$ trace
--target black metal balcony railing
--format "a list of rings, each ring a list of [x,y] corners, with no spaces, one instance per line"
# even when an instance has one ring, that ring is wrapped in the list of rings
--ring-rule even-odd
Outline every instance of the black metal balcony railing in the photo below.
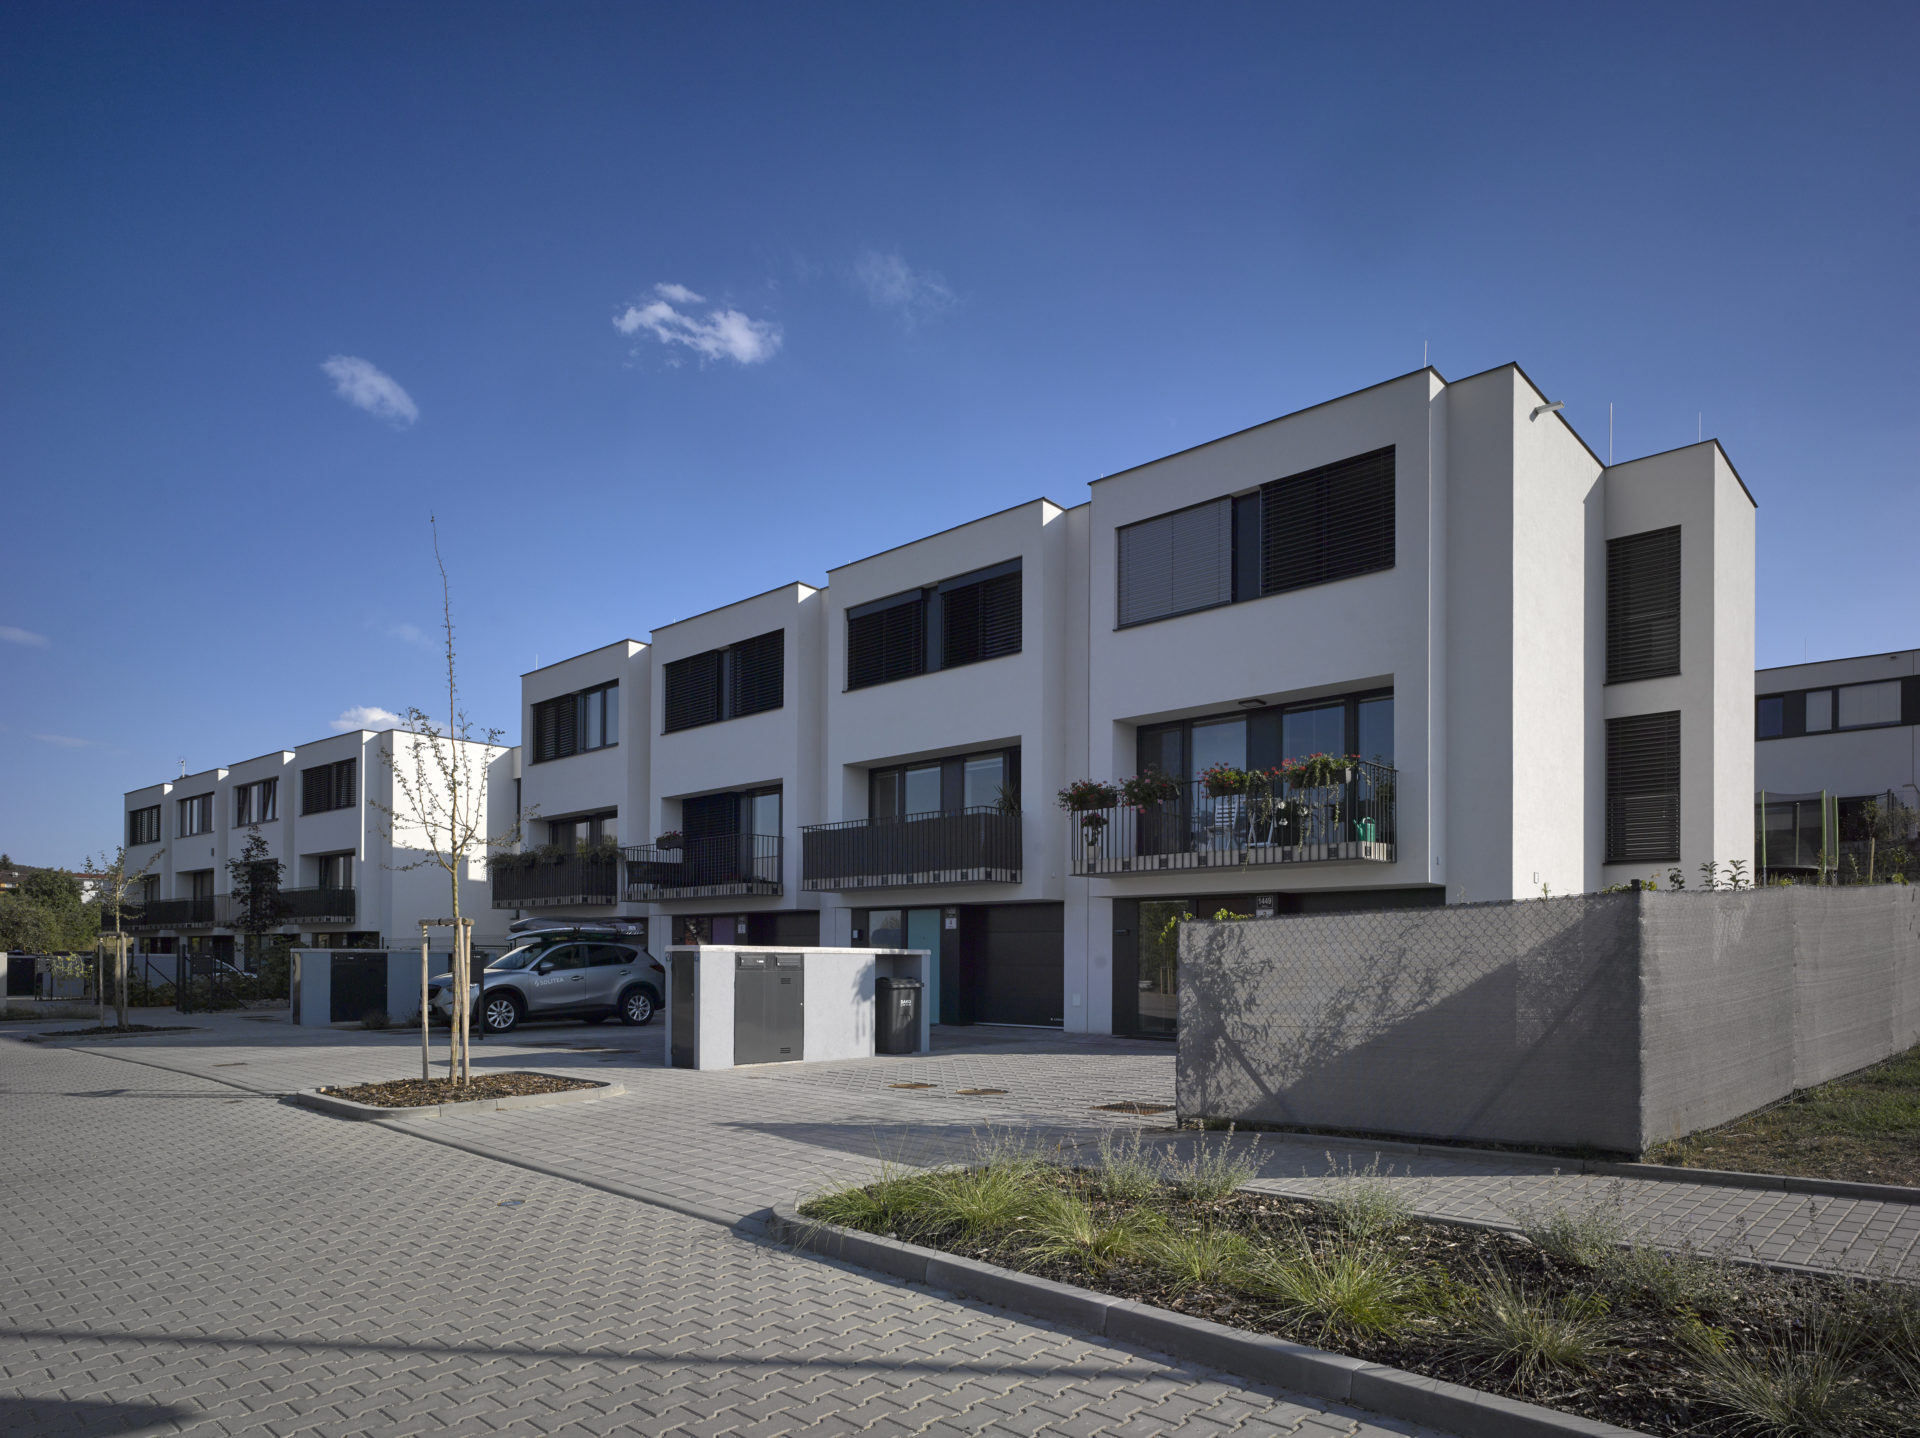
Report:
[[[613,856],[574,853],[555,858],[514,856],[497,859],[490,865],[491,905],[495,908],[533,908],[567,905],[605,905],[617,902],[619,895],[619,859]]]
[[[851,820],[802,828],[802,890],[841,891],[874,888],[967,883],[1020,883],[1022,878],[1022,813],[981,806],[961,811],[874,820]]]
[[[782,836],[740,834],[687,839],[680,848],[641,846],[624,849],[627,871],[625,895],[631,901],[782,894]]]
[[[1142,807],[1122,804],[1098,811],[1067,814],[1074,875],[1088,876],[1351,860],[1393,862],[1395,855],[1396,770],[1389,766],[1360,761],[1347,771],[1348,777],[1333,785],[1298,788],[1282,781],[1262,782],[1248,792],[1213,795],[1200,780],[1184,784],[1178,797]]]
[[[280,890],[279,921],[283,924],[325,922],[354,923],[356,918],[356,891],[352,888],[333,888],[312,887]]]
[[[124,922],[128,929],[143,931],[213,926],[218,920],[218,900],[212,896],[195,898],[161,899],[147,901],[136,910],[130,904]]]

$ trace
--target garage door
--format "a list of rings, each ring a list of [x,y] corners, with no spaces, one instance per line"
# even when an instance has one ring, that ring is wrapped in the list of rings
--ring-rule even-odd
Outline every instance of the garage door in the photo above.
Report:
[[[1064,1024],[1064,908],[1061,904],[984,906],[972,912],[969,964],[973,1002],[970,1015],[972,1022],[1049,1026]]]

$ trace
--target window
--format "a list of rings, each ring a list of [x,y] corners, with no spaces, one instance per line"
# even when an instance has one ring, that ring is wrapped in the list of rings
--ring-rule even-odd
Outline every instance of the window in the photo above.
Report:
[[[210,870],[189,871],[181,876],[186,882],[187,893],[183,896],[195,900],[211,900],[214,896],[214,871]]]
[[[859,605],[847,610],[847,655],[846,688],[851,690],[1019,653],[1022,649],[1023,601],[1022,560],[1016,559],[944,580],[938,584]]]
[[[1020,751],[1014,749],[990,751],[869,771],[869,818],[873,820],[904,819],[983,808],[997,808],[1007,801],[1016,801]]]
[[[316,864],[317,886],[323,889],[351,889],[353,885],[353,874],[354,856],[351,852],[317,855]]]
[[[128,812],[128,846],[160,842],[161,837],[161,808],[157,805]]]
[[[579,850],[594,848],[604,844],[613,845],[618,844],[617,811],[608,811],[594,815],[548,821],[549,843],[563,848]]]
[[[1816,690],[1805,693],[1805,729],[1809,733],[1830,731],[1833,726],[1833,690]]]
[[[1680,714],[1676,711],[1607,720],[1606,730],[1606,837],[1607,863],[1678,862],[1680,854]]]
[[[532,706],[530,763],[544,762],[618,744],[619,734],[619,686],[616,682],[538,702]]]
[[[663,732],[670,732],[782,708],[784,700],[784,630],[779,630],[663,665]]]
[[[1392,568],[1395,561],[1395,450],[1390,447],[1269,482],[1253,493],[1214,500],[1118,529],[1118,624],[1123,627]]]
[[[211,832],[214,826],[213,817],[213,794],[207,794],[178,800],[178,836],[185,837]]]
[[[1784,734],[1785,718],[1785,696],[1775,695],[1756,699],[1756,739],[1779,738]]]
[[[234,827],[245,827],[277,819],[277,778],[270,778],[238,786],[233,790],[234,802]]]
[[[1607,682],[1611,684],[1680,674],[1681,529],[1677,526],[1608,541],[1607,648]]]
[[[302,773],[302,814],[312,814],[353,807],[356,801],[357,758],[350,758],[305,769]]]
[[[1899,680],[1843,686],[1837,690],[1837,728],[1869,727],[1900,724],[1901,720],[1901,685]]]
[[[1392,694],[1370,693],[1139,727],[1136,733],[1136,773],[1156,769],[1178,780],[1193,780],[1217,762],[1237,768],[1268,769],[1315,753],[1356,754],[1366,761],[1391,767],[1394,761]]]

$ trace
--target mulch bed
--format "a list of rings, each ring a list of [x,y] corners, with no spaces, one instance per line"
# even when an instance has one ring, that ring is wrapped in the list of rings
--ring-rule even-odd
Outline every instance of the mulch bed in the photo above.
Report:
[[[1810,1311],[1841,1312],[1869,1286],[1727,1262],[1710,1262],[1679,1308],[1648,1293],[1603,1284],[1593,1272],[1555,1260],[1518,1235],[1414,1219],[1372,1240],[1424,1275],[1433,1291],[1461,1304],[1501,1272],[1532,1293],[1605,1318],[1606,1346],[1587,1370],[1523,1374],[1465,1349],[1446,1315],[1425,1317],[1391,1336],[1328,1332],[1316,1319],[1296,1317],[1262,1295],[1225,1281],[1215,1285],[1183,1281],[1144,1261],[1120,1261],[1103,1268],[1036,1252],[1033,1234],[1017,1230],[964,1242],[955,1232],[869,1230],[1026,1273],[1633,1429],[1660,1435],[1731,1435],[1737,1431],[1723,1411],[1701,1401],[1685,1349],[1676,1340],[1683,1325],[1700,1321],[1740,1347],[1776,1347],[1804,1329]],[[1104,1222],[1131,1208],[1151,1209],[1184,1230],[1234,1231],[1261,1248],[1299,1252],[1305,1245],[1328,1255],[1353,1246],[1324,1205],[1243,1191],[1223,1200],[1189,1201],[1167,1194],[1135,1204],[1103,1200],[1091,1192],[1083,1172],[1061,1171],[1060,1186],[1088,1201]],[[1844,1428],[1849,1433],[1920,1433],[1897,1420]],[[1870,1381],[1899,1387],[1898,1379],[1878,1371]]]
[[[318,1093],[372,1106],[395,1108],[415,1107],[605,1087],[605,1083],[536,1073],[512,1071],[475,1074],[470,1082],[464,1084],[448,1078],[408,1079],[343,1087],[321,1087]]]
[[[110,1025],[44,1032],[32,1037],[41,1038],[50,1038],[115,1035],[188,1031],[194,1027],[189,1025],[160,1025],[130,1024],[123,1028]]]

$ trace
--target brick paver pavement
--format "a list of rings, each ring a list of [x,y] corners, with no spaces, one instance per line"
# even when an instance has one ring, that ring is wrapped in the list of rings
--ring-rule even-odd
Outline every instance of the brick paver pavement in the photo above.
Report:
[[[204,1077],[124,1061],[178,1063],[189,1051],[224,1076],[277,1066],[273,1044],[132,1050],[120,1056],[0,1042],[1,1175],[8,1204],[0,1261],[0,1431],[11,1435],[173,1433],[400,1435],[416,1433],[769,1435],[797,1432],[899,1434],[1387,1434],[1416,1430],[1265,1390],[789,1252],[717,1225],[367,1125],[342,1122]],[[631,1126],[647,1105],[615,1098],[586,1106]],[[388,1073],[393,1053],[328,1043]]]
[[[1139,1131],[1145,1142],[1186,1150],[1224,1137],[1175,1134],[1166,1115],[1128,1116],[1094,1107],[1119,1101],[1172,1104],[1173,1049],[1148,1041],[983,1029],[942,1032],[934,1055],[699,1073],[661,1068],[661,1027],[553,1025],[481,1045],[481,1063],[618,1078],[630,1093],[605,1103],[531,1112],[466,1114],[406,1125],[423,1135],[561,1171],[601,1178],[682,1206],[736,1218],[872,1172],[878,1163],[921,1164],[963,1159],[989,1137],[1010,1135],[1068,1154],[1090,1154],[1103,1133]],[[1525,1210],[1617,1198],[1625,1214],[1661,1242],[1719,1247],[1780,1262],[1920,1277],[1920,1206],[1666,1181],[1557,1175],[1521,1158],[1385,1154],[1362,1142],[1266,1135],[1232,1140],[1258,1159],[1259,1187],[1308,1195],[1328,1183],[1327,1173],[1379,1166],[1423,1214],[1506,1223]],[[419,1060],[408,1038],[347,1030],[301,1029],[251,1019],[195,1017],[200,1033],[115,1042],[110,1052],[271,1091],[401,1075]],[[962,1094],[968,1088],[1006,1090],[999,1094]]]

